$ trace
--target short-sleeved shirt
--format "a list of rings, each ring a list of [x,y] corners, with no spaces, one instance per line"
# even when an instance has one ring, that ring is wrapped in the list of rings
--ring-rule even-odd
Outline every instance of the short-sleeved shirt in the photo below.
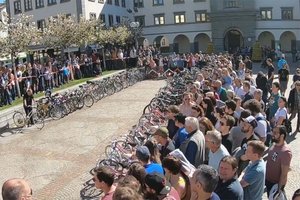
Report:
[[[286,69],[281,69],[278,71],[279,81],[288,81],[289,71]]]
[[[268,67],[268,79],[270,79],[272,75],[272,74],[275,70],[273,65],[269,66]]]
[[[105,194],[102,198],[102,200],[112,200],[113,198],[113,196],[114,192],[112,192]]]
[[[242,179],[248,183],[249,185],[243,188],[244,190],[244,200],[262,200],[262,197],[264,192],[265,178],[266,170],[266,166],[263,160],[258,160],[254,162],[250,162],[246,169],[245,168],[245,173]]]
[[[215,191],[222,200],[243,200],[243,189],[240,183],[237,179],[234,178],[223,183],[223,180],[219,179],[219,181],[216,189],[215,190]]]
[[[276,112],[274,116],[275,120],[276,124],[280,117],[283,117],[285,120],[287,117],[287,110],[284,106],[284,108],[279,108]],[[275,125],[279,125],[281,124],[277,124]]]
[[[267,180],[273,183],[279,183],[281,171],[281,165],[291,166],[290,165],[292,157],[292,153],[290,149],[287,145],[286,142],[284,145],[280,146],[274,145],[269,148],[266,167],[266,180]]]
[[[148,174],[156,172],[161,174],[164,175],[164,171],[163,170],[162,165],[161,165],[157,163],[151,163],[149,164],[144,166],[146,173]]]

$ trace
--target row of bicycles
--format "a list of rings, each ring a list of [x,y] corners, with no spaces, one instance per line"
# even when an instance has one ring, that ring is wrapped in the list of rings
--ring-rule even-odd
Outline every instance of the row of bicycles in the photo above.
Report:
[[[44,127],[45,121],[46,119],[50,119],[57,120],[66,116],[75,111],[83,108],[84,107],[92,107],[94,103],[98,102],[98,101],[107,96],[109,96],[126,88],[133,85],[139,81],[144,80],[144,69],[131,69],[129,70],[123,71],[115,75],[98,80],[94,81],[87,81],[86,84],[81,85],[76,89],[61,93],[57,93],[52,95],[50,91],[45,91],[45,97],[38,100],[27,115],[20,111],[15,111],[13,115],[13,122],[17,128],[22,128],[29,124],[33,123],[36,128],[41,129]]]
[[[101,166],[107,166],[114,172],[116,181],[120,179],[120,178],[125,176],[131,164],[138,162],[135,158],[135,151],[136,147],[144,145],[146,141],[148,141],[159,126],[167,126],[167,121],[165,114],[166,108],[170,105],[177,105],[181,103],[183,94],[186,90],[186,82],[189,80],[194,80],[197,70],[190,71],[186,70],[179,73],[175,73],[167,78],[167,82],[166,86],[161,88],[155,96],[143,110],[143,115],[139,119],[138,123],[130,130],[119,138],[114,140],[110,144],[105,147],[105,158],[100,158],[97,162],[95,168],[90,171],[92,175],[94,170],[95,170]],[[82,199],[93,199],[100,195],[99,190],[92,186],[92,184],[86,183],[86,188],[80,191]]]

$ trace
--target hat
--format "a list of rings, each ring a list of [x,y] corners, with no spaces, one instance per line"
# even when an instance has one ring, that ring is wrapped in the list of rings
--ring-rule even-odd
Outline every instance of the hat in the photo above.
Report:
[[[243,121],[248,123],[254,128],[258,127],[257,126],[257,122],[256,119],[252,116],[250,116],[246,118],[241,119],[243,120]]]
[[[181,114],[177,114],[175,117],[175,121],[176,120],[180,123],[185,124],[185,118],[187,117]]]
[[[163,175],[156,172],[148,174],[147,174],[145,178],[145,184],[155,191],[157,195],[164,195],[169,194],[169,193],[171,190],[171,184],[167,181]]]
[[[141,146],[137,148],[136,151],[136,157],[140,160],[146,160],[150,158],[150,154],[151,155],[149,150],[148,147],[144,146]]]
[[[157,135],[161,136],[165,138],[168,138],[169,136],[169,132],[167,128],[165,127],[159,127],[153,135]]]

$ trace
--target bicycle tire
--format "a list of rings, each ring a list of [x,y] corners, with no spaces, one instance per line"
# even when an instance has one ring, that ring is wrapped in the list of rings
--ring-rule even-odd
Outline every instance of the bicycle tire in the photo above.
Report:
[[[151,107],[149,103],[148,105],[145,106],[143,110],[143,115],[144,115],[151,112],[150,107]]]
[[[63,111],[57,106],[53,106],[55,107],[50,108],[49,114],[52,119],[54,120],[61,119],[63,116]]]
[[[14,115],[13,116],[14,125],[15,123],[16,127],[21,128],[23,128],[26,124],[26,119],[23,113],[19,112],[20,111],[15,111]]]
[[[32,115],[34,124],[35,127],[40,130],[43,129],[44,125],[45,125],[44,118],[42,118],[38,117],[37,113],[33,113]]]
[[[94,102],[94,100],[92,96],[90,95],[86,95],[83,97],[83,101],[85,106],[91,108],[89,107],[93,106]]]
[[[114,173],[115,171],[115,175],[120,176],[123,172],[124,168],[119,164],[120,163],[112,159],[104,159],[102,160],[101,160],[97,163],[96,168],[96,169],[102,166],[106,166],[113,170]]]
[[[76,101],[75,99],[76,103],[77,104],[75,104],[77,109],[82,109],[84,105],[84,102],[83,97],[76,97]]]

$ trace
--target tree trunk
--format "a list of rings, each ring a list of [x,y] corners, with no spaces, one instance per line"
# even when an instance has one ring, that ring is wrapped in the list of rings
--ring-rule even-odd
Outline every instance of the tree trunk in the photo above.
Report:
[[[14,57],[14,53],[11,53],[11,59],[14,73],[16,86],[17,92],[18,97],[20,98],[21,96],[19,84],[19,81],[17,77],[16,66],[14,62],[15,62]]]

